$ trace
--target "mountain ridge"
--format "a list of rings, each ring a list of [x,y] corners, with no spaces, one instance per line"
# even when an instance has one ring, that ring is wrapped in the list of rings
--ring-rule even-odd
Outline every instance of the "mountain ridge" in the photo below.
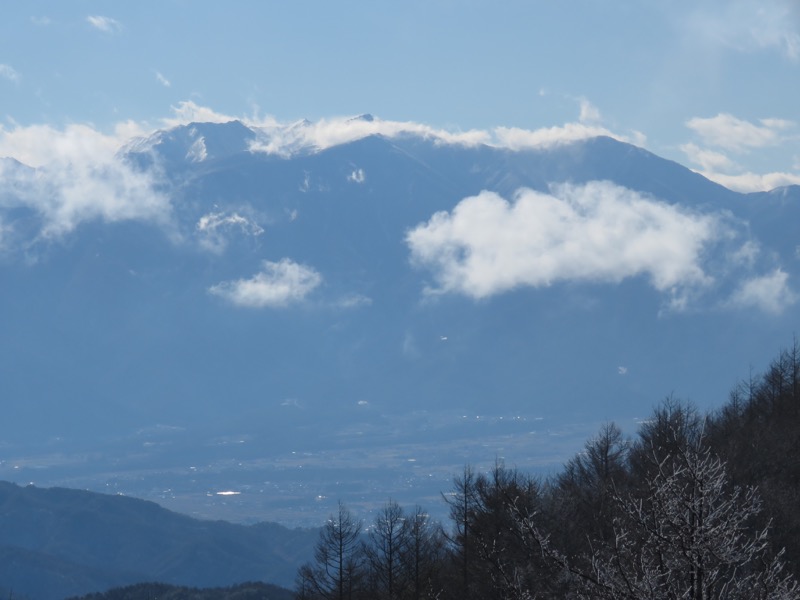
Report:
[[[224,586],[255,580],[291,586],[295,569],[310,557],[317,535],[316,531],[289,530],[276,524],[236,525],[219,521],[202,521],[169,511],[153,502],[132,498],[64,488],[40,488],[0,482],[0,527],[2,534],[0,577],[3,586],[18,593],[45,600],[97,592],[113,587],[148,581],[205,587]]]
[[[67,195],[32,204],[33,192],[2,180],[0,218],[8,231],[0,264],[0,367],[7,417],[0,429],[6,447],[0,477],[20,482],[115,491],[157,500],[185,512],[242,521],[319,522],[342,494],[380,504],[384,490],[400,501],[436,498],[458,466],[498,456],[546,470],[573,453],[602,421],[639,419],[659,397],[675,392],[709,406],[727,396],[728,385],[783,342],[796,317],[797,261],[794,190],[757,196],[734,193],[681,166],[609,137],[531,151],[449,143],[429,134],[370,135],[294,155],[243,150],[253,131],[240,123],[187,125],[169,138],[162,158],[156,137],[146,153],[118,154],[119,163],[77,175],[110,178],[122,169],[119,195],[93,212]],[[209,131],[220,133],[199,162],[186,154]],[[208,501],[207,491],[222,488],[243,492],[238,496]]]

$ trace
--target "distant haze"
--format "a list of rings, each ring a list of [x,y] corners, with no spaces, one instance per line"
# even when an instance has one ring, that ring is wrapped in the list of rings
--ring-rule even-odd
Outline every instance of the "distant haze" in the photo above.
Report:
[[[20,151],[0,163],[0,370],[4,407],[0,479],[139,495],[198,516],[316,524],[340,499],[365,512],[389,497],[441,511],[440,493],[463,464],[490,465],[496,460],[541,473],[555,470],[606,420],[616,420],[627,433],[667,394],[689,399],[706,409],[721,405],[731,387],[790,342],[797,318],[799,187],[748,194],[737,193],[607,132],[448,132],[437,128],[364,116],[313,123],[247,123],[224,119],[175,125],[120,142],[81,125],[58,130],[19,129],[2,140]]]

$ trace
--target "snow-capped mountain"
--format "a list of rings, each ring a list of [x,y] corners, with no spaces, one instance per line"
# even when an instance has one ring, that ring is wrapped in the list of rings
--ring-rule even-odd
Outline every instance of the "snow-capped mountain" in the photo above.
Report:
[[[617,420],[629,433],[659,399],[672,393],[709,408],[722,403],[733,384],[790,341],[797,323],[799,187],[743,196],[638,147],[608,137],[519,149],[459,137],[448,140],[428,131],[377,132],[375,119],[365,114],[343,132],[307,122],[260,128],[238,123],[193,123],[132,140],[105,163],[76,160],[60,165],[26,166],[11,160],[0,162],[0,374],[4,411],[0,477],[22,482],[67,483],[161,498],[182,509],[222,516],[236,504],[241,516],[301,522],[295,511],[327,510],[331,501],[383,502],[387,496],[424,503],[466,462],[505,460],[521,467],[555,467],[605,420]],[[214,489],[241,491],[220,505]]]

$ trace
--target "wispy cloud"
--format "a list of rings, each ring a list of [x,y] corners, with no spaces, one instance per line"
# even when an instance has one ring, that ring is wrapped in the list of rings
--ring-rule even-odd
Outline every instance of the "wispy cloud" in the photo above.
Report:
[[[348,175],[347,180],[351,182],[360,184],[365,182],[366,176],[364,170],[360,168],[354,169],[350,175]]]
[[[418,123],[388,120],[372,117],[344,117],[325,119],[315,123],[303,121],[287,125],[273,119],[248,121],[259,133],[259,138],[252,150],[281,155],[289,155],[300,150],[315,149],[319,150],[360,139],[372,135],[379,135],[390,138],[406,135],[414,135],[432,140],[436,143],[468,146],[489,145],[516,150],[546,148],[600,136],[606,136],[641,145],[645,143],[645,135],[635,131],[625,134],[616,133],[600,124],[601,116],[599,110],[587,100],[581,98],[579,121],[558,126],[531,130],[519,128],[499,127],[489,130],[476,129],[460,132],[453,132]]]
[[[355,293],[342,296],[335,304],[336,307],[346,309],[353,309],[371,306],[373,301],[370,297],[360,294]]]
[[[700,173],[707,178],[720,184],[732,190],[744,193],[748,193],[772,190],[779,187],[794,185],[800,185],[800,173],[780,172],[763,173],[763,174],[747,172],[732,174],[728,174],[713,170],[701,170]]]
[[[195,122],[206,123],[223,123],[238,120],[247,120],[217,112],[210,108],[199,105],[192,101],[182,101],[170,107],[172,115],[161,120],[161,127],[170,128],[185,125]]]
[[[696,3],[686,22],[691,36],[709,43],[743,52],[751,52],[761,50],[775,50],[781,53],[787,58],[794,61],[800,61],[800,5],[794,0],[730,0],[726,2]]]
[[[295,262],[288,258],[284,258],[278,262],[264,261],[262,270],[249,279],[242,279],[220,283],[209,288],[209,292],[220,297],[237,306],[251,308],[282,308],[303,301],[322,281],[322,276],[311,267]]]
[[[735,163],[725,154],[711,150],[702,148],[693,143],[685,143],[680,148],[691,162],[698,165],[705,171],[712,172],[725,171],[736,167]]]
[[[121,24],[116,20],[110,17],[97,15],[89,15],[86,19],[89,24],[96,29],[105,33],[111,34],[118,33],[122,28]]]
[[[41,217],[41,224],[37,236],[44,238],[58,237],[72,230],[81,222],[98,219],[109,221],[130,220],[146,220],[165,224],[169,221],[171,210],[170,202],[166,195],[158,190],[158,181],[153,173],[136,171],[115,155],[122,137],[138,129],[130,123],[123,123],[113,135],[104,135],[88,125],[74,124],[61,129],[44,126],[15,127],[7,130],[0,125],[0,156],[12,157],[32,168],[7,168],[0,180],[0,208],[28,207]]]
[[[228,244],[229,238],[237,232],[248,237],[258,237],[265,231],[256,221],[235,212],[214,212],[201,216],[196,225],[196,231],[200,239],[201,246],[208,250],[217,253],[224,251]]]
[[[155,75],[156,79],[159,83],[165,87],[171,87],[171,83],[161,72],[157,71],[155,71]]]
[[[602,119],[601,114],[598,108],[591,103],[587,98],[579,98],[580,113],[579,116],[579,122],[584,123],[599,123]]]
[[[236,116],[219,112],[190,100],[180,102],[171,107],[171,115],[158,123],[165,129],[197,122],[222,123],[238,120],[255,130],[257,137],[251,147],[251,151],[286,156],[290,156],[299,152],[317,151],[376,135],[392,138],[412,135],[431,140],[435,143],[468,146],[488,145],[516,150],[546,148],[600,136],[606,136],[641,145],[645,142],[645,136],[636,130],[622,135],[593,121],[601,118],[599,111],[586,99],[579,99],[580,109],[579,118],[587,121],[569,123],[559,126],[531,130],[518,128],[499,127],[489,130],[451,131],[416,122],[387,120],[368,115],[335,117],[313,121],[283,122],[269,115]],[[359,182],[360,174],[356,168],[352,181]]]
[[[706,144],[730,150],[742,150],[750,148],[758,148],[775,145],[781,142],[781,132],[794,127],[795,123],[791,121],[773,118],[760,120],[760,124],[755,124],[735,117],[726,113],[720,113],[714,117],[708,118],[695,117],[687,121],[687,126],[701,137]]]
[[[7,64],[0,63],[0,77],[4,78],[14,83],[18,83],[20,78],[19,74],[14,68]]]
[[[473,146],[491,142],[491,136],[487,131],[475,130],[455,133],[412,122],[403,122],[379,119],[371,117],[365,118],[340,117],[338,118],[324,119],[314,123],[303,121],[286,125],[270,119],[250,123],[259,131],[259,137],[252,150],[281,155],[289,155],[297,151],[309,149],[320,150],[375,135],[393,137],[411,134],[434,140],[439,143],[458,144]]]
[[[790,120],[775,118],[764,118],[755,123],[741,119],[726,113],[721,113],[712,118],[693,118],[686,122],[687,127],[695,133],[701,145],[691,142],[684,144],[680,147],[691,163],[699,167],[698,171],[707,178],[736,191],[745,192],[764,191],[787,185],[800,184],[800,173],[784,172],[755,173],[744,170],[729,154],[744,156],[754,149],[761,149],[769,147],[779,148],[786,143],[791,143],[796,137],[796,123]]]
[[[514,150],[545,148],[566,144],[601,136],[611,137],[623,141],[641,145],[644,141],[644,135],[635,133],[631,136],[618,134],[602,126],[577,122],[553,127],[531,130],[516,128],[499,127],[494,130],[494,145]]]
[[[788,274],[780,269],[776,269],[767,275],[755,277],[744,281],[731,297],[729,304],[734,307],[741,308],[755,308],[768,313],[779,314],[797,301],[797,296],[790,288],[788,284]]]

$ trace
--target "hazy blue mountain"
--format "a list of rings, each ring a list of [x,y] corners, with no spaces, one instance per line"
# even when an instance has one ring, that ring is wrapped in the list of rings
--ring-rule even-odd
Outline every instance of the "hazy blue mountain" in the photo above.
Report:
[[[449,144],[416,135],[372,136],[319,149],[297,141],[272,154],[251,149],[273,143],[277,134],[234,123],[181,126],[126,145],[118,156],[136,174],[151,176],[153,193],[169,199],[169,215],[162,218],[84,218],[60,236],[34,236],[48,213],[13,201],[21,164],[5,167],[0,215],[11,233],[0,263],[0,377],[3,405],[1,478],[115,491],[155,499],[171,508],[205,516],[318,524],[339,498],[365,510],[390,497],[442,510],[438,493],[465,462],[504,460],[524,468],[553,469],[580,446],[603,420],[617,420],[629,432],[660,398],[673,393],[707,407],[721,404],[733,384],[791,340],[797,321],[798,234],[799,188],[749,195],[735,193],[674,162],[608,137],[530,150]],[[688,227],[706,227],[710,241],[696,252],[704,272],[691,287],[658,288],[652,272],[618,276],[570,262],[577,274],[536,285],[515,284],[481,297],[444,289],[445,273],[412,253],[408,235],[435,222],[453,233],[465,199],[490,190],[512,205],[519,190],[536,190],[565,239],[564,256],[575,242],[559,217],[567,209],[562,197],[604,181],[596,190],[638,205],[652,219],[681,217]],[[283,301],[253,306],[252,289],[280,275],[297,287]],[[442,243],[435,258],[464,265],[470,251]],[[580,227],[596,210],[577,201],[570,208]],[[639,249],[619,255],[635,263]],[[641,252],[660,253],[643,239]],[[681,255],[681,245],[663,251]]]
[[[131,498],[66,489],[26,487],[0,482],[0,529],[3,535],[0,550],[0,585],[16,595],[45,600],[104,591],[113,587],[151,581],[196,587],[222,587],[249,581],[271,582],[291,587],[297,567],[310,558],[317,531],[293,530],[267,524],[244,526],[218,521],[199,521],[166,510],[153,503]]]

